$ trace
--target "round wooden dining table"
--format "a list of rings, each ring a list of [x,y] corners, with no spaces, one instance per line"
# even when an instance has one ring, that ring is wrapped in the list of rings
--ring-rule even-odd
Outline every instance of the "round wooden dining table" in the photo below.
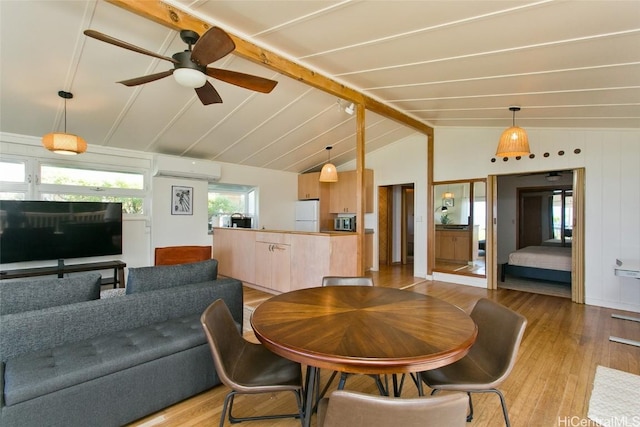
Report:
[[[328,286],[293,291],[275,296],[258,305],[251,318],[251,324],[257,338],[271,351],[288,359],[307,365],[305,408],[303,425],[308,427],[313,405],[313,393],[317,369],[322,368],[352,373],[375,374],[413,373],[433,369],[453,363],[465,356],[477,337],[477,325],[462,309],[435,297],[399,289],[364,286]]]

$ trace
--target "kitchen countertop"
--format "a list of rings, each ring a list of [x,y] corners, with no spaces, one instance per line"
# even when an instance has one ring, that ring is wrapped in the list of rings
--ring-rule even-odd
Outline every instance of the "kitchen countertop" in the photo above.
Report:
[[[230,230],[245,231],[260,232],[281,233],[298,234],[327,236],[325,235],[336,236],[342,236],[355,235],[358,233],[352,232],[342,231],[326,230],[322,230],[319,232],[295,231],[287,230],[260,229],[246,228],[220,227],[213,227],[213,233],[215,236],[215,230],[218,229]],[[365,229],[365,234],[373,234],[373,229]]]

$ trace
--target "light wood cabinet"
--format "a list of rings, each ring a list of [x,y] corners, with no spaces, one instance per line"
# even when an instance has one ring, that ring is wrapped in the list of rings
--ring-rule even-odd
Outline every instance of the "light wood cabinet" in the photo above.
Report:
[[[471,235],[469,230],[436,230],[436,259],[440,261],[446,261],[456,263],[466,263],[471,261]]]
[[[291,246],[292,250],[291,259],[291,290],[321,286],[323,276],[354,276],[358,274],[356,254],[357,246],[357,234],[327,234],[323,235],[317,234],[292,234],[291,239]]]
[[[220,275],[235,278],[242,281],[251,283],[255,283],[255,231],[247,229],[218,228],[214,228],[213,234],[212,257],[218,260],[218,271]]]
[[[319,180],[320,172],[313,172],[315,173],[298,174],[298,200],[315,200],[313,199],[321,200],[329,195],[329,183],[321,182]]]
[[[291,245],[279,242],[283,240],[281,235],[273,233],[258,233],[255,244],[255,284],[259,286],[279,292],[287,292],[290,290],[291,273]],[[273,239],[263,238],[267,234],[272,234]],[[259,241],[262,240],[273,240],[276,242],[270,241]]]
[[[357,183],[357,176],[356,171],[338,172],[338,182],[330,184],[330,204],[329,209],[330,213],[334,213],[338,214],[345,213],[351,213],[355,214],[357,209],[356,203]],[[373,170],[365,168],[364,173],[365,190],[364,194],[365,204],[365,212],[369,213],[373,212]]]
[[[233,277],[251,285],[276,293],[322,285],[322,277],[331,275],[344,276],[354,276],[358,274],[356,254],[357,248],[357,235],[353,233],[313,233],[291,232],[273,232],[234,228],[214,228],[212,257],[218,260],[218,271],[221,276]]]
[[[367,233],[364,238],[365,242],[364,241],[365,247],[365,271],[371,270],[373,266],[373,256],[374,234],[372,233]]]

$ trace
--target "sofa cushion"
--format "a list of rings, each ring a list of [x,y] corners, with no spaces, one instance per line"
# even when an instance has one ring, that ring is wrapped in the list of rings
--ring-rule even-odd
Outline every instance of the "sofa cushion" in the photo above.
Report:
[[[9,406],[139,365],[163,357],[201,345],[206,345],[206,339],[200,323],[200,313],[129,330],[105,335],[37,352],[26,354],[7,360],[5,368],[5,404]]]
[[[126,293],[130,294],[168,288],[209,281],[217,279],[218,262],[214,258],[209,260],[185,264],[130,268],[126,285]]]
[[[234,319],[241,324],[243,320],[243,306],[242,283],[234,279],[218,279],[218,280],[149,292],[142,292],[117,298],[108,298],[2,316],[0,320],[0,362],[22,355],[37,352],[79,341],[145,326],[193,314],[201,314],[209,304],[219,298],[224,299],[232,312]]]
[[[53,278],[26,280],[12,280],[0,281],[0,315],[4,315],[29,311],[93,300],[100,298],[101,275],[97,273],[86,273],[64,278]]]

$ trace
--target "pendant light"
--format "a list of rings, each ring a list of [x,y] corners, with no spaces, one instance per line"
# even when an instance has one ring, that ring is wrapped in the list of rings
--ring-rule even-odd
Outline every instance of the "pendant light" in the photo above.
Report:
[[[322,168],[319,179],[320,182],[338,182],[338,176],[336,168],[330,161],[330,151],[332,148],[332,146],[327,146],[326,149],[328,153],[328,161]]]
[[[528,137],[524,129],[515,126],[515,112],[520,111],[520,107],[516,106],[512,106],[508,108],[513,114],[513,122],[512,126],[504,131],[501,136],[499,142],[496,152],[496,157],[512,157],[528,155],[530,154],[530,150],[528,141]]]
[[[66,133],[66,100],[73,98],[73,94],[65,91],[59,91],[57,95],[64,99],[64,132],[55,132],[46,134],[42,138],[42,143],[45,148],[57,154],[72,155],[80,154],[85,152],[87,148],[87,144],[84,139],[76,135]]]

